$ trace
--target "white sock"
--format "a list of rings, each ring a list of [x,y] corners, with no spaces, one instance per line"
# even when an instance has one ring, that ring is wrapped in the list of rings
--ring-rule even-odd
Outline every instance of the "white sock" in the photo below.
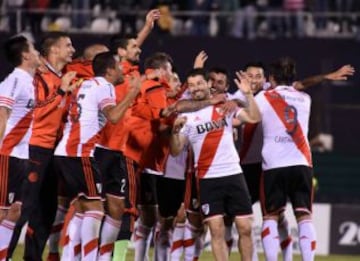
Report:
[[[261,236],[262,238],[262,242],[264,250],[264,253],[267,261],[277,261],[279,245],[279,236],[277,226],[277,221],[273,220],[264,220],[263,223]]]
[[[65,243],[63,247],[61,259],[63,261],[77,261],[81,259],[81,227],[83,219],[83,214],[79,213],[75,213],[74,215],[69,222],[66,233],[65,239]]]
[[[169,260],[170,256],[170,250],[171,244],[172,232],[171,230],[167,231],[164,230],[163,227],[160,223],[157,223],[157,226],[154,241],[154,260],[159,261],[165,261]]]
[[[150,244],[150,235],[152,230],[153,229],[142,224],[141,219],[139,218],[136,223],[136,225],[134,233],[134,238],[135,256],[134,260],[137,261],[142,261],[149,260],[148,256],[148,252]]]
[[[15,223],[8,220],[3,220],[0,225],[0,261],[5,261],[7,256],[8,247],[11,240],[15,225]]]
[[[257,241],[255,235],[255,227],[252,227],[252,232],[251,236],[252,238],[253,246],[252,261],[258,261],[259,259],[258,260],[257,245]]]
[[[84,216],[81,227],[81,260],[84,261],[97,260],[98,252],[98,243],[100,231],[100,228],[103,216],[103,212],[99,211],[85,211]]]
[[[303,220],[298,224],[299,238],[299,244],[302,257],[302,261],[310,261],[314,260],[316,245],[316,235],[315,230],[313,224],[311,220]]]
[[[200,255],[201,251],[202,244],[201,231],[197,228],[192,225],[191,225],[187,220],[185,224],[184,237],[184,261],[192,261],[197,257]]]
[[[293,257],[293,242],[289,229],[288,221],[284,215],[281,220],[280,220],[278,224],[278,229],[280,242],[281,252],[282,250],[283,261],[292,261]]]
[[[111,261],[112,257],[112,252],[114,247],[114,243],[116,240],[120,230],[121,225],[121,221],[120,220],[116,220],[107,215],[106,215],[105,219],[102,224],[100,240],[100,245],[98,261]]]
[[[58,205],[58,206],[55,219],[53,224],[51,232],[49,236],[49,252],[52,253],[58,253],[59,251],[59,243],[61,231],[64,224],[64,218],[67,211],[67,209],[60,205]]]
[[[185,224],[183,223],[176,223],[173,233],[172,238],[171,256],[170,260],[175,261],[180,261],[180,259],[183,253],[184,249],[184,238]]]

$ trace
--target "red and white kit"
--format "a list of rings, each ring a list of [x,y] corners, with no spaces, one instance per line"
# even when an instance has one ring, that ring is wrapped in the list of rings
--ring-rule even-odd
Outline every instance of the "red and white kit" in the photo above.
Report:
[[[63,136],[55,151],[55,155],[59,156],[82,157],[93,157],[95,145],[99,137],[99,132],[105,124],[106,120],[104,116],[98,111],[102,111],[106,106],[113,105],[115,106],[115,97],[113,85],[107,81],[102,77],[95,77],[94,79],[83,82],[72,97],[69,111],[68,120],[65,126]],[[86,114],[81,112],[86,111]]]
[[[263,119],[262,123],[263,127],[264,142],[262,152],[264,170],[289,166],[302,165],[312,167],[311,153],[307,138],[308,132],[308,125],[310,112],[311,98],[306,93],[300,92],[291,86],[279,86],[274,89],[259,93],[255,98],[262,115],[266,115]]]
[[[29,141],[31,134],[32,110],[34,103],[34,92],[33,77],[27,72],[19,68],[15,68],[13,72],[0,84],[0,106],[5,107],[11,110],[11,113],[6,125],[6,129],[2,140],[0,144],[0,154],[3,155],[11,156],[22,159],[28,159],[29,155]]]
[[[181,130],[181,134],[186,136],[193,149],[195,157],[195,167],[199,178],[214,178],[237,174],[242,172],[239,162],[239,157],[235,147],[233,137],[232,122],[233,114],[224,115],[219,106],[209,106],[198,111],[189,113],[185,113],[181,116],[187,116],[187,122]]]

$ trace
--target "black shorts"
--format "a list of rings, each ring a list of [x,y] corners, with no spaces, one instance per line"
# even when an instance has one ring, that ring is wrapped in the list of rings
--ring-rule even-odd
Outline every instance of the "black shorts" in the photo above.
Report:
[[[184,198],[185,182],[184,180],[179,180],[175,179],[167,178],[161,176],[157,178],[157,194],[159,209],[160,216],[165,218],[170,217],[176,217],[179,209]]]
[[[278,168],[265,171],[261,177],[261,182],[260,197],[263,215],[279,214],[286,206],[287,200],[289,198],[292,204],[294,211],[298,211],[311,213],[312,209],[312,200],[313,192],[312,181],[313,173],[312,168],[305,166],[295,166]]]
[[[0,209],[9,209],[14,202],[18,201],[22,201],[22,185],[25,179],[28,169],[28,160],[4,155],[0,155]]]
[[[252,215],[252,210],[251,201],[247,186],[243,174],[239,173],[234,175],[216,178],[200,179],[199,182],[200,200],[202,213],[205,219],[217,215],[226,215],[230,217]]]
[[[70,199],[74,199],[80,196],[90,199],[101,199],[101,193],[102,189],[101,180],[101,176],[96,162],[94,158],[90,157],[75,157],[55,156],[55,161],[56,165],[60,170],[65,182],[65,186],[68,193]]]
[[[138,204],[141,205],[155,205],[158,203],[157,192],[157,179],[162,176],[146,173],[141,173],[140,176],[140,185],[138,193]]]
[[[102,185],[102,193],[104,197],[106,193],[121,198],[128,198],[128,183],[125,158],[121,152],[105,149],[97,147],[94,155],[99,167],[101,175]]]
[[[262,163],[260,162],[261,163],[245,164],[241,165],[243,172],[248,188],[251,198],[251,200],[252,204],[253,204],[259,200],[260,179],[262,171]]]

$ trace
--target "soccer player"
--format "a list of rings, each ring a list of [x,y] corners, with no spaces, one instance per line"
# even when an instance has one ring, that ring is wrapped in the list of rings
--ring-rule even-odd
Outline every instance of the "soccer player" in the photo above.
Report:
[[[54,222],[52,226],[51,232],[49,236],[49,249],[48,260],[59,260],[59,249],[60,233],[64,226],[64,220],[67,213],[71,216],[73,212],[72,210],[68,211],[69,205],[69,200],[66,194],[66,188],[64,188],[62,180],[59,180],[58,189],[58,203],[57,210]],[[74,60],[70,63],[66,64],[65,68],[65,72],[72,71],[76,71],[76,78],[79,84],[81,81],[95,77],[94,76],[92,65],[92,61],[97,54],[108,51],[110,50],[104,45],[100,44],[92,44],[84,49],[82,56]],[[63,245],[63,251],[66,250],[66,244]]]
[[[125,178],[117,179],[123,191],[121,198],[112,196],[107,198],[107,203],[117,207],[113,209],[113,213],[108,213],[111,217],[119,220],[123,219],[118,239],[115,243],[113,256],[115,261],[120,261],[125,259],[128,245],[133,228],[134,216],[137,213],[135,200],[136,186],[135,175],[137,167],[135,163],[129,158],[125,158],[123,153],[125,148],[125,144],[129,130],[128,120],[131,115],[131,111],[129,108],[123,118],[115,125],[108,123],[103,129],[99,143],[99,149],[97,149],[96,156],[100,162],[100,168],[115,173],[110,166],[113,162],[108,160],[101,160],[113,153],[113,159],[119,160],[122,171],[125,172]],[[111,40],[110,47],[122,67],[124,78],[124,82],[114,87],[117,101],[122,99],[129,89],[129,79],[132,77],[140,77],[139,66],[141,50],[141,46],[147,37],[151,32],[155,22],[160,16],[159,9],[153,9],[147,13],[144,26],[136,36],[126,35],[128,36],[114,36]],[[105,193],[109,194],[114,194],[113,188],[109,192],[105,186]]]
[[[105,118],[115,124],[124,115],[127,108],[138,94],[140,86],[140,78],[134,78],[130,83],[131,88],[128,93],[120,103],[115,104],[115,100],[114,85],[118,84],[123,81],[123,77],[120,67],[113,56],[111,52],[105,52],[97,55],[92,62],[95,78],[83,82],[71,97],[68,119],[64,129],[64,134],[55,151],[55,158],[65,182],[66,187],[72,199],[77,201],[76,208],[76,214],[83,216],[81,223],[76,236],[80,238],[81,246],[81,260],[98,260],[98,242],[100,234],[100,227],[104,212],[101,197],[101,176],[93,156],[96,143],[99,137],[99,133],[104,124]],[[79,254],[73,251],[69,257],[63,256],[63,260],[69,260],[66,258],[75,258]],[[108,240],[104,236],[101,240]],[[101,241],[99,245],[104,245]]]
[[[0,182],[1,186],[0,201],[0,261],[6,260],[8,247],[15,227],[15,223],[20,217],[22,199],[21,190],[23,182],[26,179],[29,154],[29,140],[31,133],[32,111],[34,104],[34,90],[33,79],[36,69],[41,64],[38,51],[34,47],[32,43],[23,36],[17,36],[8,39],[4,45],[4,50],[8,60],[15,68],[0,85],[0,172]]]
[[[57,181],[56,172],[52,165],[54,147],[62,133],[61,127],[64,113],[66,112],[66,102],[67,92],[71,92],[76,86],[70,82],[74,79],[76,72],[62,73],[64,66],[72,60],[72,56],[75,51],[70,38],[66,33],[58,32],[49,35],[44,39],[41,45],[41,53],[44,65],[42,69],[37,71],[34,78],[35,90],[35,105],[33,115],[32,131],[29,143],[29,149],[30,169],[28,173],[28,177],[24,185],[24,192],[28,195],[24,198],[21,216],[17,223],[16,228],[8,254],[11,255],[16,245],[17,240],[23,225],[28,221],[28,228],[25,241],[25,251],[24,258],[28,260],[41,260],[43,250],[51,230],[52,224],[54,220],[57,206]]]
[[[241,125],[241,144],[239,153],[241,161],[241,165],[246,180],[253,204],[259,200],[260,177],[262,172],[262,159],[261,152],[263,141],[261,123],[253,124],[248,124]],[[247,74],[249,78],[253,94],[257,95],[260,91],[265,90],[270,88],[271,84],[266,81],[264,65],[260,62],[250,62],[245,65],[244,70]],[[303,89],[312,86],[325,80],[343,80],[354,73],[353,67],[349,65],[345,65],[335,71],[326,74],[309,77],[301,81],[293,83],[294,87],[298,89],[301,88]],[[292,242],[288,222],[283,212],[280,212],[278,227],[279,234],[280,246],[282,251],[283,259],[288,261],[292,260]],[[254,251],[253,260],[258,260],[256,251]]]
[[[251,197],[252,205],[259,200],[259,194],[260,178],[262,171],[261,163],[262,163],[261,151],[263,142],[261,123],[250,124],[252,123],[246,123],[241,126],[241,144],[239,153],[241,161],[241,165],[244,175]],[[251,62],[245,65],[244,70],[248,76],[250,83],[251,90],[255,96],[262,90],[266,88],[269,85],[266,81],[264,64],[257,62]],[[279,216],[278,230],[279,232],[279,239],[284,261],[292,260],[292,241],[287,220],[283,212]],[[257,252],[254,246],[253,261],[258,260]]]
[[[183,152],[176,157],[173,157],[167,153],[164,156],[167,161],[163,170],[164,175],[157,178],[156,183],[156,196],[158,200],[158,211],[159,213],[154,240],[154,254],[156,260],[169,260],[171,247],[172,231],[173,231],[175,218],[182,203],[184,198],[186,161],[187,157],[187,148],[185,148]],[[177,73],[173,72],[168,82],[168,87],[166,91],[166,96],[169,104],[176,102],[178,94],[181,90],[181,83]],[[169,193],[171,193],[172,197],[168,197]]]
[[[288,196],[290,199],[298,224],[300,250],[304,261],[309,261],[314,259],[316,244],[316,237],[311,218],[312,206],[312,164],[311,153],[307,137],[311,98],[308,95],[295,89],[292,85],[296,78],[295,62],[289,58],[282,58],[272,64],[270,68],[269,78],[271,83],[276,88],[257,94],[256,101],[260,109],[262,120],[263,141],[262,154],[263,162],[262,167],[264,172],[261,178],[261,187],[260,191],[263,216],[262,239],[266,260],[277,260],[279,241],[278,225],[280,214],[286,206]]]
[[[232,121],[234,114],[225,115],[219,106],[210,106],[192,113],[185,113],[175,121],[170,142],[171,154],[178,155],[188,141],[194,151],[195,157],[195,165],[199,186],[201,209],[204,216],[204,220],[209,226],[212,239],[212,249],[215,260],[228,260],[228,252],[224,236],[225,225],[223,217],[224,213],[233,217],[240,237],[239,248],[243,260],[251,260],[252,249],[251,232],[251,221],[250,217],[252,214],[250,198],[239,163],[239,159],[233,142]],[[244,73],[237,73],[236,84],[244,93],[248,100],[248,107],[238,111],[236,115],[241,121],[254,123],[260,120],[260,115]],[[203,70],[194,70],[188,76],[187,81],[189,90],[194,100],[202,100],[210,97],[210,85]]]

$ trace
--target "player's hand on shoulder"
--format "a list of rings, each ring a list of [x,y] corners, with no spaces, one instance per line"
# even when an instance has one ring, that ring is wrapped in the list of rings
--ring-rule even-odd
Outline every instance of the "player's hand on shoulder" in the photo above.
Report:
[[[220,94],[214,94],[210,99],[211,104],[214,105],[221,103],[227,102],[226,101],[227,99],[226,94],[222,93]]]
[[[238,105],[236,101],[230,100],[228,101],[226,101],[221,107],[222,110],[224,114],[229,114],[236,111],[238,109]]]
[[[73,81],[75,78],[77,73],[75,72],[77,71],[69,71],[62,76],[61,80],[61,84],[60,89],[65,92],[71,92],[77,87],[77,83],[74,81]],[[73,84],[71,83],[74,82]]]

